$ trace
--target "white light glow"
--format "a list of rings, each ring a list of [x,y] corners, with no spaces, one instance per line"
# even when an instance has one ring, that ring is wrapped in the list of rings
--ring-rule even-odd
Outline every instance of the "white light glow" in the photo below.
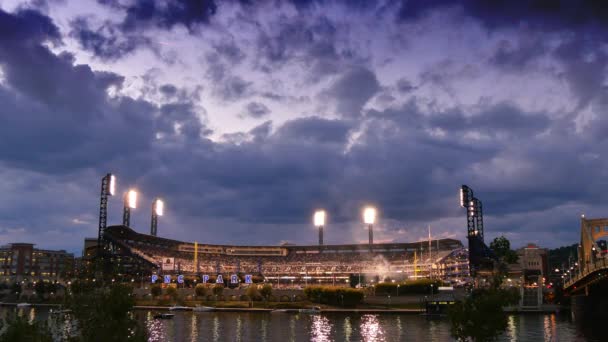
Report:
[[[156,199],[155,203],[155,207],[154,209],[157,216],[163,216],[164,212],[164,202],[160,199]]]
[[[461,188],[460,191],[460,205],[463,207],[465,207],[464,198],[464,189]]]
[[[316,227],[320,227],[325,225],[325,222],[326,214],[324,210],[319,210],[314,213],[314,219],[313,217],[314,224]]]
[[[372,207],[366,207],[364,210],[363,215],[364,223],[367,224],[374,224],[376,217],[376,209]]]
[[[136,209],[137,205],[137,192],[134,190],[129,190],[128,194],[127,195],[127,203],[129,207],[129,208]]]
[[[115,194],[116,184],[116,179],[114,175],[112,174],[110,175],[109,186],[109,195],[113,196]]]

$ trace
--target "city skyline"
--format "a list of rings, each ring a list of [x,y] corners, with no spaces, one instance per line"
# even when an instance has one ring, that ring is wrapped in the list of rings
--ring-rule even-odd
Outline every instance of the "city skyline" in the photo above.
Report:
[[[466,240],[466,218],[458,200],[460,184],[470,185],[484,204],[486,242],[503,233],[516,248],[530,242],[552,248],[579,242],[580,216],[605,217],[606,126],[608,45],[608,11],[592,1],[486,5],[484,1],[206,1],[176,1],[163,5],[142,1],[11,0],[0,3],[0,190],[0,242],[34,242],[38,247],[81,252],[83,238],[97,236],[100,180],[109,171],[117,176],[117,195],[110,198],[108,226],[122,222],[122,196],[130,187],[139,190],[138,206],[130,212],[133,229],[149,233],[153,199],[162,198],[166,209],[158,224],[158,236],[214,244],[316,244],[318,232],[312,221],[315,210],[326,210],[325,244],[366,242],[368,238],[361,211],[369,204],[378,208],[378,219],[374,226],[374,242],[409,242],[427,238],[430,224],[434,237]]]

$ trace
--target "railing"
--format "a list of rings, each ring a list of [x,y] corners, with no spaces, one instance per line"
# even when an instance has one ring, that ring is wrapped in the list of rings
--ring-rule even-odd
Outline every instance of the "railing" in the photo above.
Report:
[[[608,268],[608,263],[605,258],[600,258],[602,259],[597,260],[593,263],[587,263],[585,268],[577,273],[575,277],[571,277],[569,280],[564,283],[564,288],[568,288],[570,287],[580,280],[597,271]]]

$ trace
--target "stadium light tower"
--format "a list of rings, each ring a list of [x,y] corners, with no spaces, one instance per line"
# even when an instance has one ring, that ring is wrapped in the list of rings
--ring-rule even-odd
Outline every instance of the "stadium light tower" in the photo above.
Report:
[[[373,243],[373,224],[375,223],[376,215],[377,213],[375,208],[373,207],[366,207],[363,212],[363,215],[364,223],[368,225],[369,238],[369,242],[370,248],[371,250]]]
[[[136,209],[137,205],[137,195],[138,195],[136,191],[132,189],[130,189],[125,195],[124,199],[123,216],[123,225],[129,227],[130,225],[130,213],[131,209]]]
[[[102,178],[101,186],[99,223],[98,232],[97,253],[99,255],[103,247],[103,235],[107,226],[107,216],[108,196],[112,196],[115,194],[116,184],[116,178],[113,174],[109,173]]]
[[[164,203],[160,198],[156,198],[153,203],[152,209],[151,224],[151,230],[150,234],[153,236],[157,236],[157,232],[158,218],[159,216],[163,216],[164,212]]]
[[[313,219],[315,227],[317,227],[319,232],[319,245],[322,246],[323,244],[323,231],[325,223],[326,214],[324,210],[318,210],[314,213],[314,217]]]

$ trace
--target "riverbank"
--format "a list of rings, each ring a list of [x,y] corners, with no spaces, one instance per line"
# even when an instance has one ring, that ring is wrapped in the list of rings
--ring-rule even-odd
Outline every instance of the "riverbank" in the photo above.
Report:
[[[320,312],[327,313],[348,313],[371,314],[383,313],[404,314],[420,314],[425,311],[421,309],[372,309],[350,308],[323,308]],[[263,312],[270,313],[278,309],[262,308],[244,308],[232,307],[224,308],[215,306],[213,311],[204,311],[207,312]],[[167,311],[171,309],[167,306],[135,306],[134,309],[139,310]],[[308,309],[305,307],[298,309],[281,309],[285,313],[298,313],[300,309]],[[182,311],[193,311],[193,307],[189,307],[179,310]]]
[[[213,307],[213,311],[220,312],[271,312],[275,310],[281,310],[288,313],[292,312],[295,313],[302,309],[307,309],[313,306],[320,306],[323,313],[332,313],[381,314],[420,314],[425,312],[424,307],[420,305],[397,305],[390,307],[379,307],[374,305],[364,304],[354,308],[349,308],[335,307],[308,302],[291,302],[285,303],[279,302],[275,303],[253,302],[253,307],[250,307],[250,302],[244,302],[240,301],[232,302],[218,302],[190,301],[182,304],[184,304],[184,311],[192,311],[195,306],[204,306]],[[544,305],[539,308],[523,308],[513,307],[505,308],[505,311],[510,314],[556,314],[562,312],[568,312],[571,308],[554,305]],[[133,308],[137,310],[169,311],[170,307],[176,304],[164,305],[146,304],[141,302]],[[46,308],[58,308],[63,306],[60,304],[50,303],[29,303],[27,307]],[[0,306],[15,307],[22,303],[12,302],[0,302]]]

